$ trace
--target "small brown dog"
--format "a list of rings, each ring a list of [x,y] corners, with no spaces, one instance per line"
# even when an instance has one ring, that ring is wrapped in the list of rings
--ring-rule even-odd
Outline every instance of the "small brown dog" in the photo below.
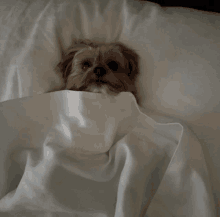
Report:
[[[64,55],[62,61],[58,64],[58,68],[60,72],[61,72],[65,82],[65,87],[62,89],[69,90],[80,91],[84,91],[114,95],[116,95],[121,92],[132,92],[136,97],[135,79],[138,74],[139,70],[138,65],[139,57],[133,50],[128,48],[120,43],[102,43],[94,42],[87,40],[77,40],[67,51]]]

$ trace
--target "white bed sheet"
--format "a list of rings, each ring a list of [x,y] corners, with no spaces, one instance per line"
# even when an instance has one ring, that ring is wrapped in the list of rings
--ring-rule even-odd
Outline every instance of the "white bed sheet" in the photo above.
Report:
[[[1,147],[1,189],[0,216],[40,216],[44,217],[51,216],[81,216],[125,217],[144,216],[161,216],[165,217],[178,216],[214,216],[214,201],[212,196],[211,187],[206,165],[200,144],[182,125],[177,123],[165,124],[159,124],[152,119],[140,112],[134,97],[129,93],[122,93],[116,97],[103,96],[102,94],[68,91],[59,91],[54,93],[42,94],[34,97],[12,100],[2,103],[0,107]],[[10,179],[19,174],[16,170],[18,164],[22,168],[20,172],[21,178],[12,187]],[[20,158],[20,163],[15,164],[15,160]]]

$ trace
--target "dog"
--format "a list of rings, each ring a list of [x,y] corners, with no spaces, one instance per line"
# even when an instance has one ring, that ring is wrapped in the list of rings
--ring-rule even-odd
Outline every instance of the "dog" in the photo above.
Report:
[[[138,64],[139,60],[139,56],[137,54],[134,50],[127,47],[121,43],[104,43],[96,42],[88,40],[76,40],[73,44],[63,55],[62,61],[57,65],[58,70],[62,75],[65,84],[62,89],[65,90],[84,91],[98,93],[113,95],[117,95],[121,92],[131,92],[136,98],[136,94],[135,81],[137,77],[139,70]]]

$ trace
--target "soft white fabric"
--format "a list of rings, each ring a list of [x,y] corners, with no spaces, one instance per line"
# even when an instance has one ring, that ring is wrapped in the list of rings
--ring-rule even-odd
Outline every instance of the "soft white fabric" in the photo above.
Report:
[[[1,196],[8,194],[0,200],[0,216],[40,216],[44,217],[51,216],[83,216],[124,217],[145,216],[146,210],[149,217],[162,216],[207,216],[214,217],[214,204],[207,170],[201,147],[197,140],[189,135],[186,129],[178,123],[170,124],[159,124],[140,111],[132,94],[128,93],[122,93],[116,97],[103,96],[102,94],[68,91],[58,91],[58,92],[4,102],[0,107],[1,145]],[[21,180],[13,184],[19,186],[14,190],[10,184],[8,177],[17,176],[16,168],[12,167],[15,162],[21,166]]]
[[[155,114],[166,115],[176,118],[185,123],[195,134],[202,146],[210,177],[217,215],[220,216],[220,169],[220,150],[219,146],[220,136],[220,108],[219,104],[220,98],[220,67],[219,63],[220,55],[220,15],[206,12],[180,8],[163,8],[158,5],[148,2],[141,2],[130,0],[95,0],[91,1],[85,0],[37,0],[33,1],[25,0],[0,0],[0,102],[4,101],[44,93],[62,85],[62,81],[54,69],[56,65],[60,60],[62,50],[68,47],[74,38],[85,38],[103,41],[120,41],[137,51],[141,58],[140,76],[137,83],[140,101],[144,112],[149,115]]]

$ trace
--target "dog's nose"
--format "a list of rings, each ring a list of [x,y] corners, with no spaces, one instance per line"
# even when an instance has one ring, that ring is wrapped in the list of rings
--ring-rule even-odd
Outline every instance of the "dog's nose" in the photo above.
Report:
[[[106,74],[106,72],[105,68],[101,67],[97,67],[94,69],[94,73],[98,76],[102,76]]]

